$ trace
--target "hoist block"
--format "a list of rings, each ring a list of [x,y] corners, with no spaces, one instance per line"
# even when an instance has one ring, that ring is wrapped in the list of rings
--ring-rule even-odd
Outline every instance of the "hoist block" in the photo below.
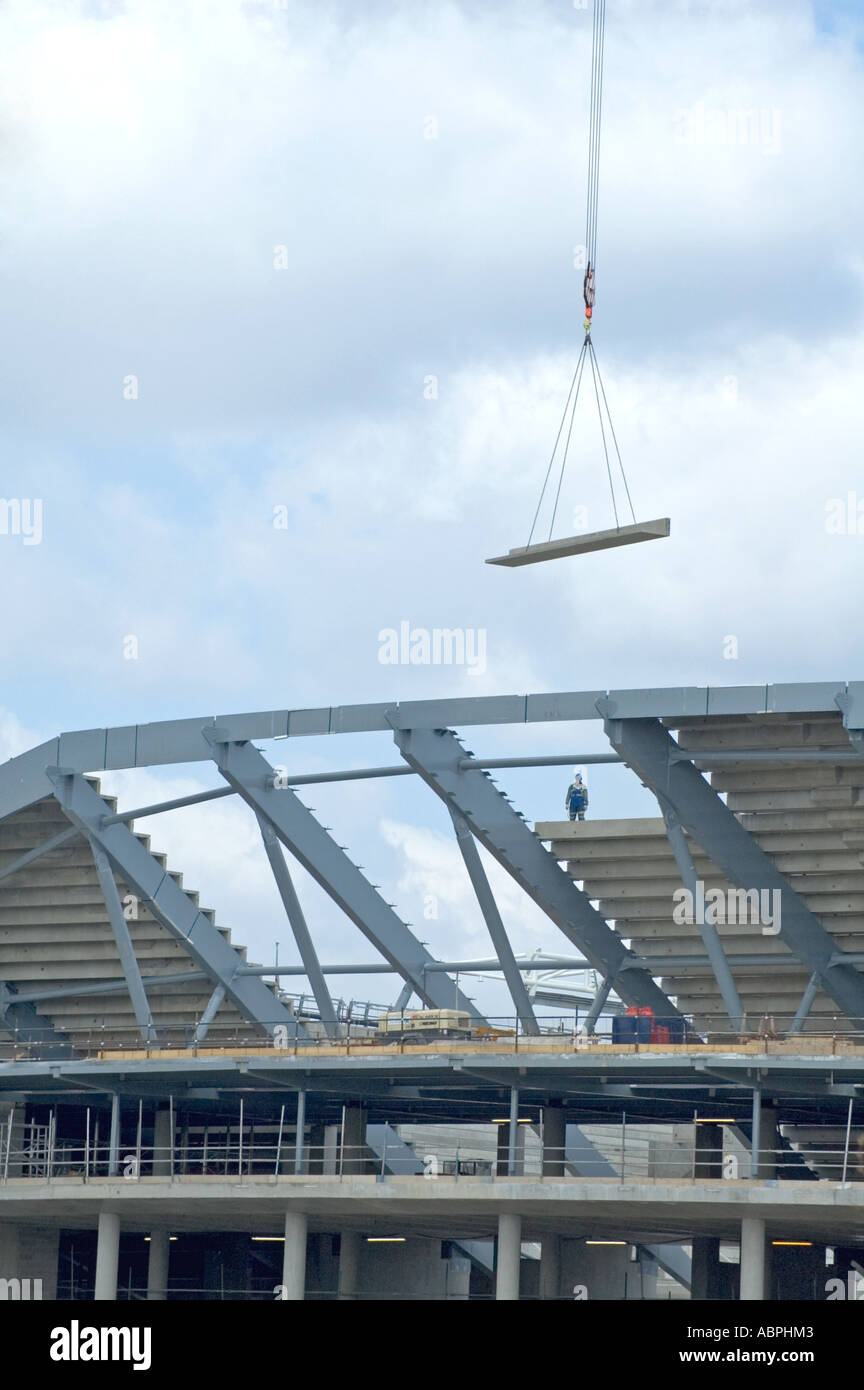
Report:
[[[486,559],[487,564],[513,567],[601,550],[670,536],[670,518],[662,518],[602,531],[587,533],[512,549],[505,555]]]

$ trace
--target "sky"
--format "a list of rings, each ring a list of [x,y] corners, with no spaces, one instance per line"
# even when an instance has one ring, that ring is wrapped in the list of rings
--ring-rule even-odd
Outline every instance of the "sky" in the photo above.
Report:
[[[864,533],[862,282],[864,278],[864,18],[856,4],[818,0],[608,0],[594,343],[638,517],[671,516],[669,540],[525,569],[490,568],[482,561],[526,540],[581,342],[591,9],[569,0],[434,0],[285,0],[6,0],[0,7],[0,291],[4,308],[0,397],[4,429],[0,500],[0,758],[64,730],[242,710],[550,690],[857,678]],[[443,806],[409,779],[317,788],[312,803],[437,955],[460,959],[490,952]],[[247,812],[224,801],[149,822],[154,843],[258,960],[297,958]],[[578,403],[556,534],[613,524],[595,408],[587,391]],[[478,755],[602,750],[601,731],[587,727],[472,733]],[[472,665],[388,662],[387,632],[460,628],[475,645]],[[371,949],[301,873],[297,879],[323,959],[370,959]],[[294,772],[395,761],[386,737],[292,743]],[[198,767],[106,775],[103,786],[131,806],[216,784]],[[517,950],[561,950],[566,944],[495,866],[490,869]],[[653,801],[622,769],[591,769],[593,815],[653,815]],[[566,771],[505,774],[503,787],[533,820],[561,812]],[[388,1003],[382,979],[338,985]]]

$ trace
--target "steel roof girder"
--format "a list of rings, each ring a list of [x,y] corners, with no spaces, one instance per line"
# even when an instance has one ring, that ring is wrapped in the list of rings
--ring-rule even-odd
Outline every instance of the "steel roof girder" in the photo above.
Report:
[[[214,737],[212,754],[223,776],[257,815],[270,825],[281,842],[384,957],[427,1003],[440,1008],[458,1007],[482,1022],[482,1016],[472,1001],[455,988],[449,977],[433,972],[427,979],[423,967],[435,959],[289,787],[280,785],[274,768],[251,743],[221,742]]]
[[[600,702],[610,743],[642,781],[661,801],[671,806],[681,824],[728,880],[739,888],[780,891],[782,911],[779,938],[803,962],[819,974],[825,990],[851,1019],[864,1019],[864,978],[852,965],[831,965],[831,957],[837,954],[835,942],[801,898],[693,764],[672,758],[679,748],[658,719],[620,719]]]
[[[646,968],[638,966],[613,929],[495,786],[486,772],[468,772],[459,767],[469,755],[452,730],[398,730],[393,735],[403,757],[449,807],[461,814],[477,839],[574,944],[582,950],[594,968],[609,978],[625,1002],[653,1007],[658,1015],[681,1016]]]

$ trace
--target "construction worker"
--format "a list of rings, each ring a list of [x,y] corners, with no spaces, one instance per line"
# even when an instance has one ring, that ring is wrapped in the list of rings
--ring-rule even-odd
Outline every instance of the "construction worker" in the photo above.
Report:
[[[574,779],[568,788],[565,800],[565,804],[570,820],[584,821],[588,803],[588,793],[581,774],[577,767],[574,771]]]

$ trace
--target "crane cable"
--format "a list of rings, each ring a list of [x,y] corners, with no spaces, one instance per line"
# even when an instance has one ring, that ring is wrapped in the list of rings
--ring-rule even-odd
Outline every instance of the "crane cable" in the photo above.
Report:
[[[596,253],[599,195],[599,158],[602,123],[602,91],[605,38],[605,0],[595,0],[593,13],[591,75],[589,110],[589,142],[585,244],[586,268],[583,290],[585,305],[585,332],[590,335],[595,289]]]
[[[586,357],[590,363],[616,529],[620,524],[603,415],[604,409],[630,512],[635,523],[635,512],[591,337],[594,302],[599,193],[599,159],[602,124],[602,101],[606,0],[594,0],[592,35],[591,80],[589,107],[589,138],[585,246],[586,267],[583,288],[585,307],[585,338],[579,355],[526,545],[531,545],[569,411],[569,417],[553,506],[548,539],[552,537],[572,434],[574,420]]]

